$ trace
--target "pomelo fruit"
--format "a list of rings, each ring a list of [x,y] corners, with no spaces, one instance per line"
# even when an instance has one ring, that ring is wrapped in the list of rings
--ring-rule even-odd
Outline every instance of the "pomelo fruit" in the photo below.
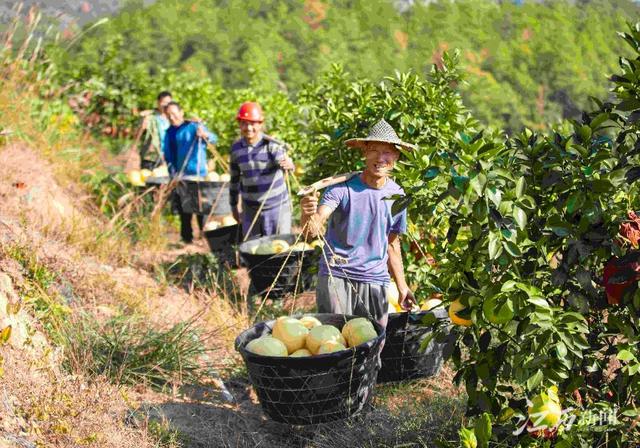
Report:
[[[453,323],[457,325],[464,326],[471,326],[472,322],[470,319],[466,319],[457,315],[457,313],[467,308],[460,302],[460,299],[456,299],[455,301],[450,304],[448,312],[450,318]]]
[[[225,216],[222,220],[222,226],[225,227],[235,225],[237,224],[237,222],[233,216]]]
[[[556,427],[560,421],[562,413],[559,398],[557,394],[557,388],[552,385],[546,392],[542,392],[532,399],[532,404],[528,409],[529,418],[534,427],[551,429]]]
[[[205,225],[204,229],[205,231],[209,231],[217,229],[220,226],[218,222],[216,221],[210,221]]]
[[[289,250],[290,246],[289,245],[286,241],[277,239],[272,241],[271,244],[272,249],[272,253],[276,254],[284,252],[288,250]]]
[[[230,174],[226,173],[223,174],[219,176],[221,177],[219,178],[221,182],[230,182],[231,176],[230,178]]]
[[[255,249],[253,253],[259,255],[269,255],[273,253],[273,251],[271,243],[267,242],[264,243],[259,245],[255,248]]]
[[[316,354],[320,346],[324,343],[330,341],[340,342],[342,345],[346,345],[346,341],[340,332],[336,327],[329,325],[320,325],[310,329],[306,339],[306,347],[311,353]]]
[[[435,298],[430,298],[424,302],[421,308],[421,310],[426,311],[428,311],[442,306],[442,300]]]
[[[483,302],[483,313],[488,322],[498,325],[504,324],[510,322],[514,316],[513,303],[508,299],[501,299],[494,297],[490,297]]]
[[[291,356],[289,357],[305,357],[312,356],[312,353],[308,350],[304,348],[297,350],[289,355]]]
[[[141,179],[144,181],[149,177],[151,177],[153,172],[147,169],[142,169],[140,172]]]
[[[168,177],[169,175],[168,169],[166,165],[162,165],[152,170],[152,173],[153,177]]]
[[[206,177],[206,180],[212,182],[218,182],[220,181],[220,177],[219,174],[214,171],[213,172],[209,172]]]
[[[324,243],[321,239],[317,239],[313,241],[309,244],[315,249],[317,247],[323,248],[324,247]]]
[[[348,349],[343,344],[337,341],[330,340],[321,344],[317,351],[316,355],[331,353],[336,352]]]
[[[309,243],[303,242],[298,242],[290,247],[291,250],[296,251],[304,251],[313,250],[313,248]]]
[[[274,337],[266,335],[251,341],[245,346],[247,350],[253,353],[265,356],[287,356],[288,354],[287,348],[283,342]]]
[[[287,348],[288,353],[292,353],[304,347],[306,342],[306,338],[309,331],[299,320],[291,317],[284,316],[277,319],[272,330],[272,336],[283,342]]]
[[[127,173],[127,178],[130,183],[134,186],[143,186],[145,185],[141,175],[141,172],[138,170],[134,170]]]
[[[371,321],[365,318],[355,318],[345,324],[342,330],[342,334],[346,341],[349,347],[355,347],[376,337],[377,333]]]
[[[306,328],[310,329],[314,327],[322,325],[322,323],[316,318],[312,316],[302,316],[299,320]]]

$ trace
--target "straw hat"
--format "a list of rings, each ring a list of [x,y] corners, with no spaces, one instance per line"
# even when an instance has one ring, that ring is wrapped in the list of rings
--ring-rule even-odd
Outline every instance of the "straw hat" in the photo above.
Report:
[[[388,143],[407,150],[416,150],[417,146],[404,142],[400,140],[392,126],[383,119],[382,119],[374,125],[370,130],[368,136],[365,138],[357,138],[346,140],[345,144],[350,147],[364,148],[367,141],[368,142],[377,142]]]

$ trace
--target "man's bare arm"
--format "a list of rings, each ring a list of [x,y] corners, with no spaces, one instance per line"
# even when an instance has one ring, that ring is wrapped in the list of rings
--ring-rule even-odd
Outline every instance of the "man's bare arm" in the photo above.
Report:
[[[312,195],[304,196],[301,201],[302,216],[301,217],[301,225],[303,229],[303,233],[306,240],[314,239],[324,234],[324,227],[333,210],[325,205],[318,206],[319,193],[317,192]]]

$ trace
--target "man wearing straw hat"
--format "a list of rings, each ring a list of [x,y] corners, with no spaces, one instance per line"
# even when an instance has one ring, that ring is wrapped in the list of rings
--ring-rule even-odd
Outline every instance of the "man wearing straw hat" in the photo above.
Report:
[[[400,293],[400,305],[408,310],[416,302],[405,280],[399,235],[406,232],[407,222],[406,209],[393,216],[391,209],[393,201],[387,199],[394,195],[405,195],[402,189],[389,176],[402,152],[417,149],[414,145],[401,141],[394,130],[385,120],[381,120],[372,127],[367,137],[347,140],[347,146],[361,149],[365,162],[364,170],[346,181],[329,187],[319,202],[317,192],[303,197],[301,202],[302,214],[301,223],[308,238],[319,236],[324,225],[328,222],[316,293],[318,312],[325,313],[354,314],[373,318],[386,327],[388,315],[387,287],[390,283],[390,273],[395,281]]]
[[[284,144],[263,133],[264,114],[259,104],[254,102],[245,102],[241,106],[236,116],[242,137],[232,144],[230,155],[230,204],[234,218],[241,223],[244,237],[261,236],[291,233],[291,206],[284,173],[295,168],[291,159],[287,156]],[[242,196],[242,217],[240,213],[239,200]]]
[[[206,148],[207,142],[215,144],[218,140],[216,135],[208,130],[204,124],[198,122],[185,120],[183,110],[177,102],[170,102],[165,109],[171,125],[165,134],[164,155],[171,179],[177,178],[187,180],[197,180],[207,176],[207,161]],[[183,243],[191,244],[193,239],[192,218],[192,213],[184,213],[179,205],[180,201],[176,201],[181,223],[181,236]],[[201,232],[203,227],[203,216],[198,215],[197,220]]]

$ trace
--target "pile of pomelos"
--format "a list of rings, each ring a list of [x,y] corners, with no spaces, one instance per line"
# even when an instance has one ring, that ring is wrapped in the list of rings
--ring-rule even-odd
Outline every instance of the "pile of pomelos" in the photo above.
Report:
[[[245,348],[250,352],[265,356],[280,356],[303,357],[336,352],[357,346],[377,337],[377,333],[371,321],[365,318],[355,318],[347,322],[340,331],[337,327],[321,323],[318,319],[312,316],[304,316],[299,319],[284,316],[277,319],[273,327],[271,334],[262,336],[249,342]]]

